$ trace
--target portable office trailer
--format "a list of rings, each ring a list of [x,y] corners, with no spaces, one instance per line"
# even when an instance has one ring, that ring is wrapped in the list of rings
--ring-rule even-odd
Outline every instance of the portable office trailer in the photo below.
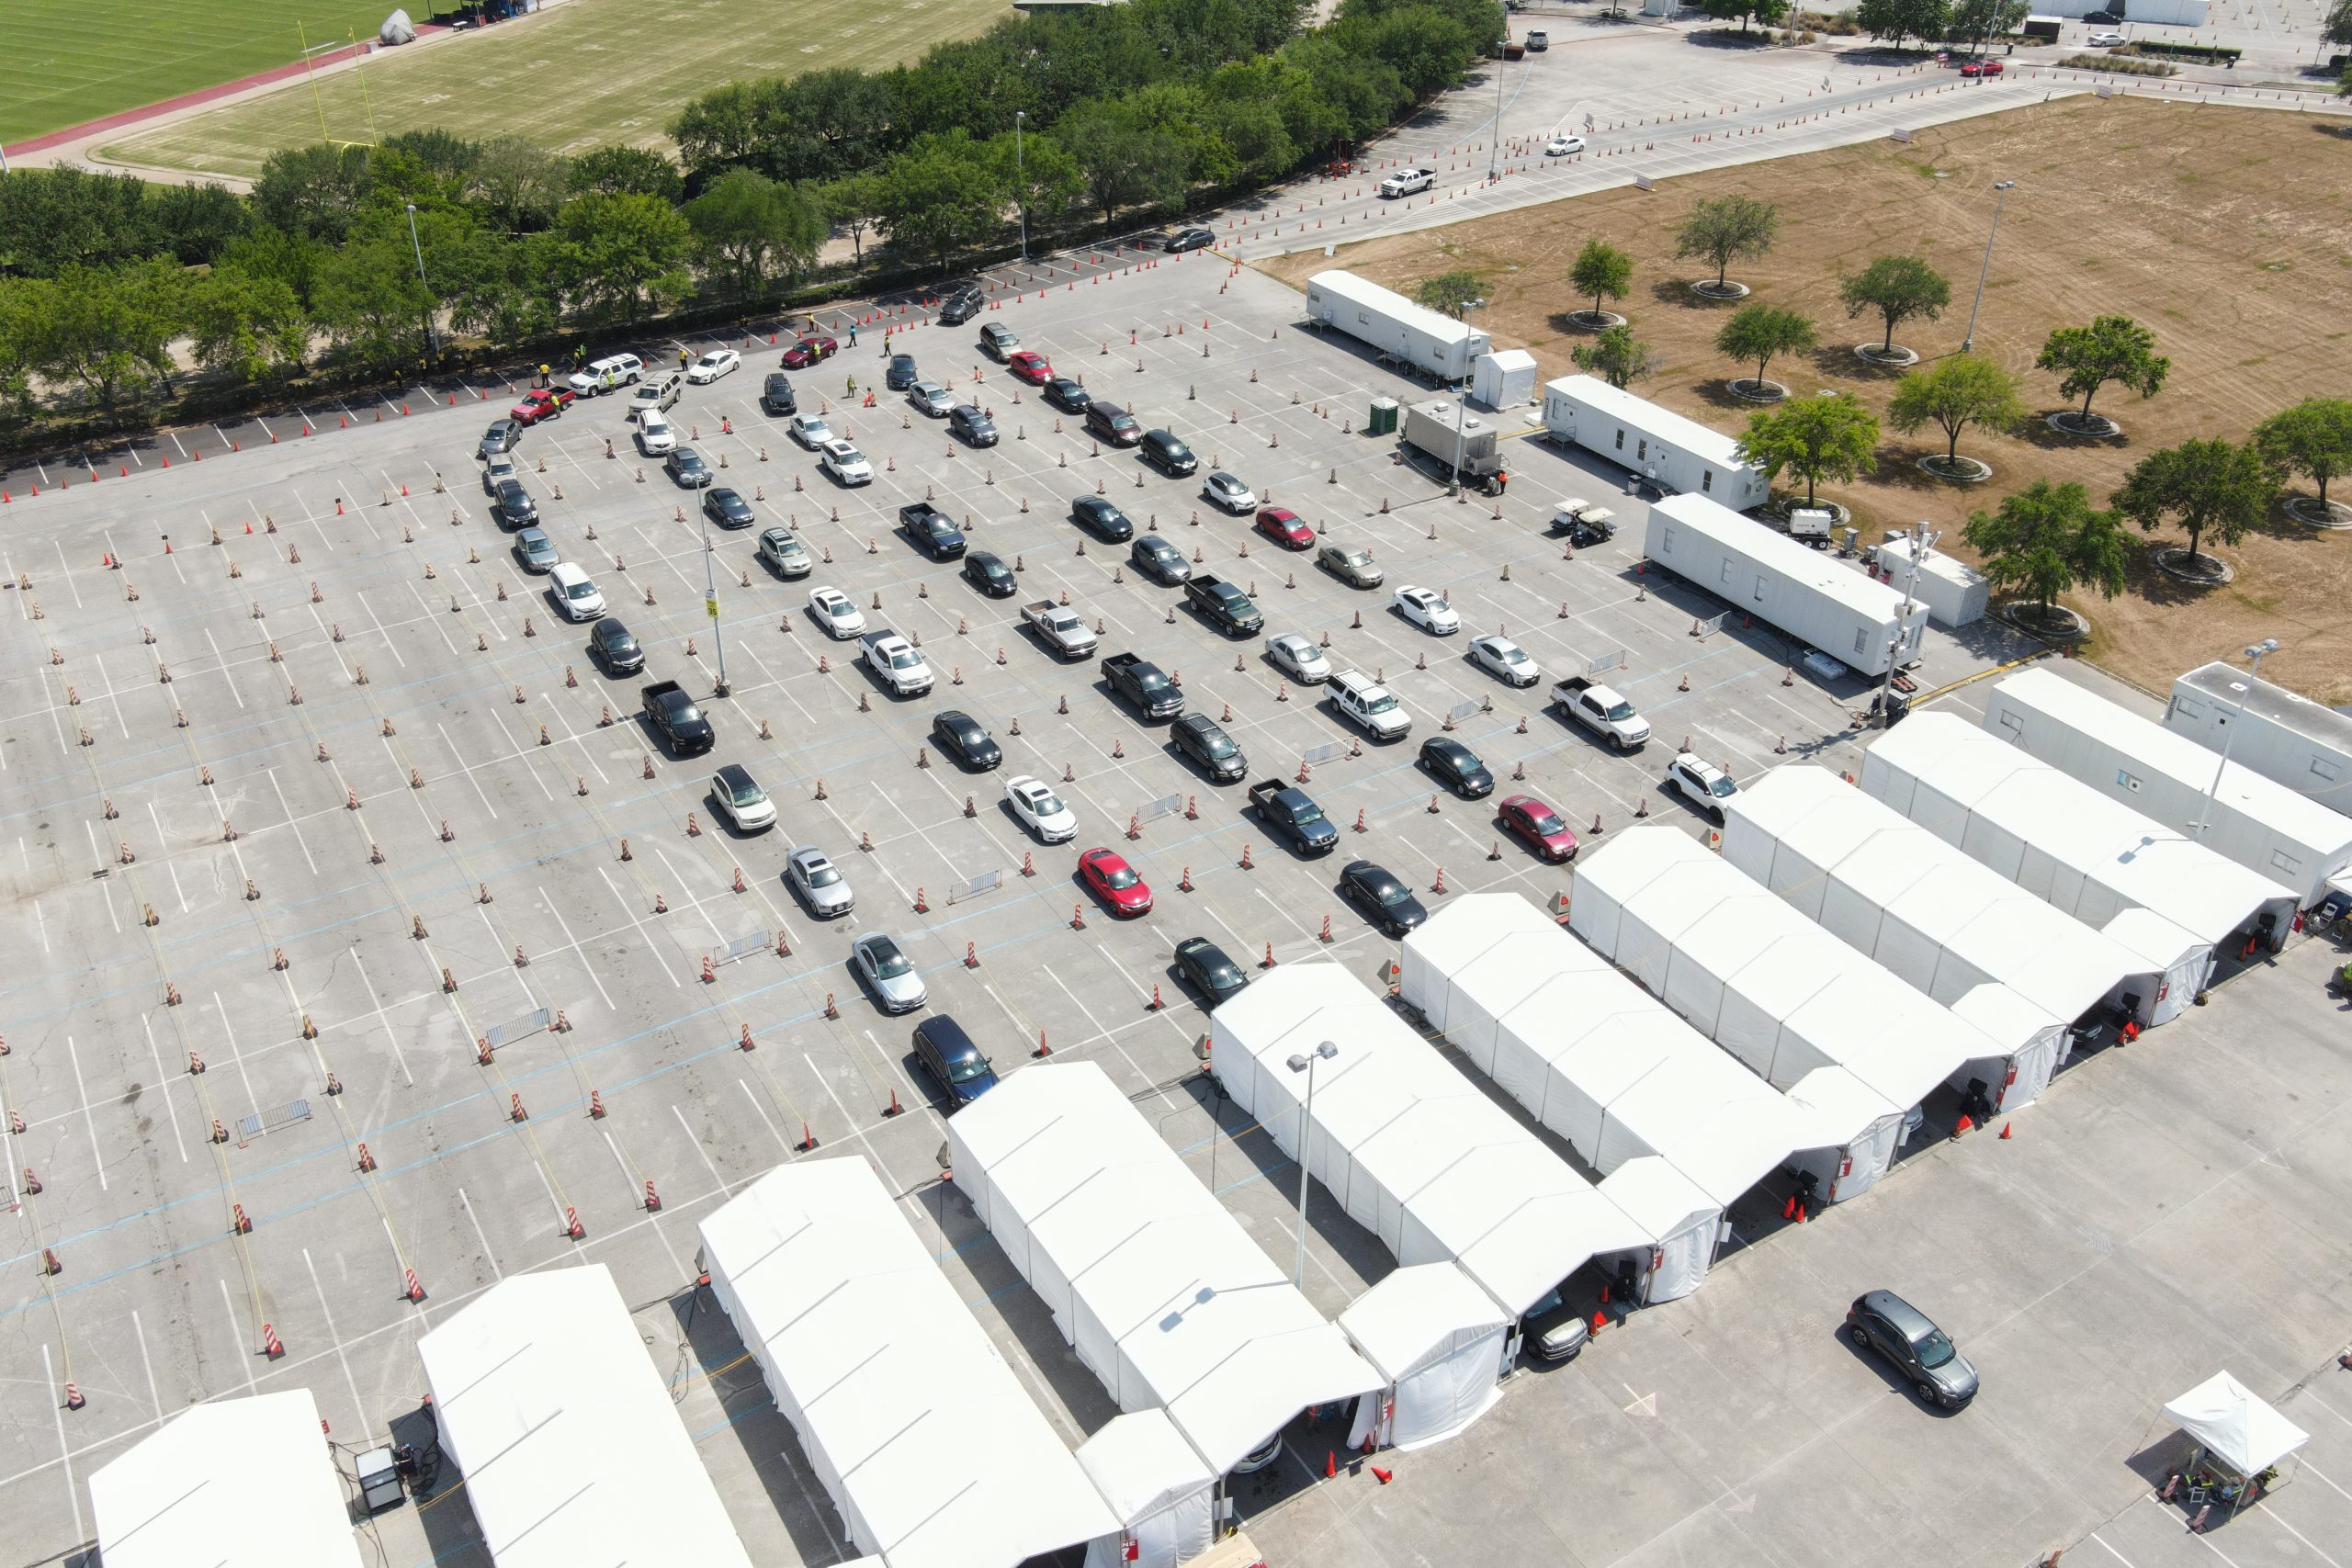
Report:
[[[2169,944],[2160,927],[2117,919],[2128,910],[2150,909],[2200,944],[2170,958],[2154,1012],[2159,1021],[2185,1007],[2209,978],[2217,948],[2238,953],[2251,937],[2276,948],[2289,933],[2296,905],[2294,893],[2086,785],[1952,713],[1917,713],[1878,737],[1865,753],[1860,783],[1863,790],[2028,891],[2083,921],[2153,955]]]
[[[1439,400],[1407,406],[1402,434],[1404,441],[1450,468],[1456,468],[1461,479],[1481,479],[1496,474],[1501,468],[1496,427],[1455,400]]]
[[[1459,383],[1471,376],[1476,361],[1492,349],[1488,334],[1441,311],[1430,309],[1344,270],[1328,270],[1311,276],[1306,286],[1306,311],[1309,321],[1341,332],[1435,379]]]
[[[2164,719],[2165,725],[2217,754],[2227,745],[2230,761],[2337,812],[2352,817],[2352,714],[2332,708],[2218,660],[2177,676]]]
[[[1952,556],[1928,547],[1920,559],[1915,580],[1911,570],[1917,544],[1908,535],[1895,534],[1875,547],[1873,554],[1885,583],[1899,592],[1908,586],[1914,598],[1926,605],[1933,624],[1954,629],[1982,619],[1989,609],[1990,586],[1983,572]]]
[[[1770,481],[1762,469],[1742,458],[1736,439],[1590,376],[1576,375],[1545,384],[1541,415],[1545,430],[1628,469],[1664,492],[1701,494],[1740,511],[1762,504],[1770,499]]]
[[[1725,603],[1732,613],[1754,616],[1866,676],[1883,675],[1892,659],[1898,666],[1917,660],[1929,613],[1916,598],[1905,615],[1903,594],[1704,497],[1686,493],[1652,506],[1644,546],[1647,558]]]
[[[2151,719],[2142,717],[2048,669],[2031,669],[2001,680],[1988,693],[1983,728],[2108,797],[2185,832],[2232,861],[2291,889],[2303,908],[2318,904],[2352,863],[2352,819],[2247,768],[2240,767]]]

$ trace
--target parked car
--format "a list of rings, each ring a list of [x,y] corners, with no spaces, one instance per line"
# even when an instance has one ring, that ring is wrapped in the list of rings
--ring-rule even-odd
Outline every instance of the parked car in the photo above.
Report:
[[[588,647],[592,654],[609,674],[619,676],[639,672],[645,667],[643,651],[636,637],[621,621],[608,617],[596,621],[588,637]]]
[[[692,447],[681,446],[670,453],[664,463],[665,469],[679,488],[701,488],[710,485],[715,476],[710,465]]]
[[[1212,472],[1204,482],[1202,495],[1212,504],[1234,515],[1248,515],[1255,511],[1259,503],[1258,499],[1247,484],[1235,475],[1222,470]]]
[[[1162,428],[1146,431],[1137,448],[1143,459],[1170,477],[1186,477],[1197,470],[1199,461],[1188,446],[1171,433]]]
[[[1052,367],[1046,355],[1031,350],[1022,350],[1012,354],[1006,360],[1008,368],[1015,378],[1030,384],[1041,386],[1055,377]]]
[[[731,349],[721,349],[708,352],[700,356],[686,371],[686,379],[693,384],[707,384],[738,369],[741,362],[741,352]]]
[[[1725,771],[1705,761],[1693,753],[1680,752],[1668,763],[1664,786],[1719,824],[1724,819],[1724,802],[1737,791],[1736,784]]]
[[[1326,542],[1317,552],[1317,564],[1350,585],[1362,589],[1375,588],[1383,582],[1385,574],[1365,547]]]
[[[1009,597],[1018,592],[1019,583],[1010,566],[990,551],[972,551],[965,555],[960,575],[987,596],[993,598]]]
[[[1582,1312],[1566,1303],[1556,1286],[1531,1307],[1521,1320],[1521,1354],[1545,1363],[1564,1363],[1574,1359],[1589,1340],[1589,1329]]]
[[[1101,496],[1082,496],[1072,502],[1072,517],[1077,524],[1106,543],[1125,542],[1133,537],[1135,530],[1132,523],[1116,504]]]
[[[1315,643],[1299,634],[1281,634],[1267,639],[1264,647],[1269,660],[1302,684],[1317,684],[1330,680],[1332,669],[1328,658]]]
[[[1382,933],[1401,938],[1427,920],[1427,910],[1396,875],[1369,860],[1361,860],[1350,863],[1342,869],[1340,885],[1341,893],[1363,912]]]
[[[789,529],[778,526],[762,530],[756,552],[782,579],[792,579],[808,576],[813,569],[813,559],[807,548]]]
[[[944,1015],[933,1015],[919,1022],[911,1032],[911,1044],[916,1060],[939,1084],[951,1111],[971,1102],[999,1082],[990,1062],[958,1022]]]
[[[854,908],[854,895],[840,870],[823,852],[814,847],[796,848],[786,859],[785,879],[814,917],[830,918],[849,914]]]
[[[1504,829],[1519,840],[1546,863],[1562,863],[1574,860],[1579,846],[1577,835],[1559,813],[1536,796],[1521,795],[1504,798],[1497,811]]]
[[[1392,604],[1405,619],[1435,635],[1453,635],[1460,630],[1460,618],[1441,591],[1408,585],[1396,590]]]
[[[1148,913],[1153,905],[1153,894],[1148,883],[1120,854],[1110,849],[1097,847],[1082,853],[1078,863],[1083,883],[1119,918],[1131,918]]]
[[[1545,144],[1544,152],[1547,156],[1558,156],[1568,155],[1583,152],[1587,144],[1584,137],[1573,135],[1562,135],[1550,138]]]
[[[1170,737],[1178,750],[1200,767],[1214,783],[1238,783],[1248,773],[1248,759],[1227,732],[1215,720],[1204,714],[1192,714],[1177,718],[1170,727]]]
[[[798,444],[808,450],[820,450],[833,438],[829,423],[821,415],[799,412],[787,421],[787,431]]]
[[[907,389],[908,400],[917,410],[933,418],[946,418],[956,405],[954,393],[943,384],[926,380],[918,380]]]
[[[742,832],[755,832],[773,826],[777,818],[776,807],[767,794],[752,778],[748,770],[738,762],[723,764],[712,776],[710,790],[713,805]]]
[[[1193,937],[1178,943],[1174,951],[1174,961],[1181,977],[1204,997],[1212,1009],[1244,989],[1249,982],[1248,973],[1218,946],[1204,938]]]
[[[501,528],[513,529],[536,525],[539,519],[538,508],[520,479],[512,478],[500,480],[493,497],[492,510]]]
[[[1964,1407],[1978,1393],[1979,1374],[1949,1337],[1930,1318],[1893,1292],[1874,1289],[1855,1299],[1846,1317],[1847,1334],[1856,1346],[1878,1353],[1895,1367],[1923,1401],[1940,1408],[1956,1410]]]
[[[1067,413],[1082,415],[1091,403],[1091,397],[1079,382],[1068,377],[1056,376],[1044,384],[1043,396],[1048,403]]]
[[[903,392],[913,387],[920,378],[916,360],[911,355],[895,354],[888,360],[884,380],[886,389]]]
[[[526,527],[517,532],[511,551],[526,571],[542,573],[550,571],[560,559],[558,549],[551,538],[539,527]]]
[[[518,442],[524,428],[520,422],[510,417],[493,421],[488,427],[478,447],[478,458],[486,460],[497,455],[512,451]]]
[[[977,285],[967,283],[945,292],[940,301],[938,311],[939,323],[945,326],[960,325],[978,314],[985,307],[985,296]]]
[[[510,417],[522,425],[527,426],[559,417],[575,400],[576,395],[569,388],[540,388],[529,391],[519,403],[510,410]]]
[[[750,502],[732,488],[718,487],[707,491],[701,502],[704,513],[721,527],[731,529],[750,526],[756,521],[756,515]]]
[[[835,588],[820,587],[811,591],[808,602],[810,612],[828,635],[837,640],[849,640],[862,636],[865,629],[864,615],[848,596]]]
[[[784,415],[797,412],[797,395],[787,376],[779,371],[768,373],[764,379],[761,400],[762,409],[772,414]]]
[[[1215,231],[1204,226],[1192,226],[1178,231],[1170,236],[1165,244],[1166,253],[1173,254],[1206,248],[1214,244],[1216,237]]]
[[[1419,759],[1424,767],[1463,799],[1476,799],[1490,794],[1496,785],[1492,773],[1468,747],[1448,736],[1435,736],[1425,740],[1419,751]]]
[[[1162,585],[1179,585],[1191,577],[1191,567],[1182,550],[1162,535],[1148,533],[1136,536],[1131,546],[1129,559],[1146,575]]]
[[[839,344],[831,336],[813,335],[801,338],[783,354],[781,363],[785,369],[800,369],[815,366],[837,353]]]
[[[1049,785],[1036,778],[1023,775],[1006,780],[1003,795],[1011,811],[1041,842],[1050,844],[1068,841],[1075,836],[1078,821],[1074,813],[1061,801]]]
[[[1313,548],[1316,541],[1314,531],[1290,509],[1283,507],[1261,507],[1257,514],[1256,532],[1286,549],[1302,550]]]
[[[2122,46],[2127,41],[2124,34],[2113,31],[2094,31],[2086,38],[2086,46],[2095,48],[2111,48]]]
[[[1017,333],[1011,327],[1001,322],[992,321],[983,324],[979,331],[978,343],[983,352],[1001,361],[1007,361],[1021,345]]]
[[[1494,635],[1471,639],[1468,649],[1470,660],[1514,687],[1525,687],[1535,683],[1543,677],[1540,666],[1524,649],[1505,636]]]
[[[927,1004],[927,987],[911,961],[888,933],[872,932],[856,939],[852,947],[852,965],[861,983],[886,1013],[898,1014],[921,1009]]]
[[[960,710],[949,709],[935,716],[931,732],[933,739],[944,754],[954,757],[967,771],[985,772],[999,766],[1004,758],[1001,746],[977,719]]]

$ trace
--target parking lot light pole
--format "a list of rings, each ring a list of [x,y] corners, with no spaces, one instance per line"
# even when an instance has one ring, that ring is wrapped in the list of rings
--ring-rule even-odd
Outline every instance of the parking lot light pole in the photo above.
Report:
[[[1309,1053],[1292,1055],[1285,1063],[1291,1071],[1306,1073],[1306,1089],[1303,1106],[1297,1156],[1300,1170],[1298,1199],[1297,1239],[1294,1274],[1294,1287],[1302,1290],[1306,1250],[1309,1168],[1308,1157],[1316,1065],[1319,1060],[1334,1058],[1339,1052],[1335,1043],[1326,1040]]]
[[[718,666],[714,696],[724,697],[729,695],[729,689],[725,671],[723,637],[715,587],[714,549],[709,537],[707,513],[702,521],[702,539],[706,558],[707,613],[711,623]]]
[[[421,288],[425,290],[426,299],[424,306],[425,334],[429,358],[437,358],[438,347],[429,281],[426,276],[415,220],[416,206],[408,202],[406,211]]]
[[[1904,593],[1888,654],[1888,666],[1883,681],[1878,706],[1877,726],[1882,728],[1891,728],[1893,683],[1899,663],[1908,617],[1915,606],[1914,594],[1920,569],[1929,549],[1940,537],[1940,532],[1930,532],[1925,521],[1915,524],[1909,534],[1910,558],[1905,582]]]
[[[2212,805],[2229,761],[2237,726],[2233,722],[2226,734],[2211,783],[2200,804],[2199,811],[2192,834],[2192,840],[2201,842]],[[2251,661],[2249,680],[2258,680],[2259,664],[2267,653],[2278,650],[2279,644],[2274,637],[2245,648],[2243,652]],[[2249,683],[2232,681],[2229,684],[2230,691],[2237,696],[2239,715],[2243,715],[2251,689]]]
[[[1989,264],[2007,193],[2015,187],[2015,180],[2005,180],[1996,184],[1996,213],[1989,232],[1972,307],[1968,330],[1962,346],[1962,353],[1973,351],[1973,334],[1989,270]]]
[[[1023,159],[1022,132],[1025,111],[1015,110],[1016,159],[1016,199],[1020,223],[1021,245],[1021,262],[1024,266],[1028,264],[1026,225],[1025,163]]]
[[[1456,389],[1453,412],[1457,433],[1456,447],[1453,459],[1451,493],[1459,500],[1463,495],[1461,469],[1464,447],[1466,415],[1466,389]],[[1482,299],[1474,299],[1464,302],[1461,310],[1461,319],[1466,329],[1470,326],[1471,313],[1487,302]]]

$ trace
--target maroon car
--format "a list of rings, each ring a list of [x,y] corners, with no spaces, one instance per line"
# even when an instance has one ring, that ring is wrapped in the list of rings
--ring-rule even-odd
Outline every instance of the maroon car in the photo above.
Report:
[[[1313,530],[1290,509],[1283,507],[1264,507],[1258,512],[1256,523],[1257,532],[1288,549],[1302,550],[1312,548],[1316,541]]]
[[[1578,849],[1578,839],[1563,817],[1545,803],[1531,795],[1512,795],[1500,802],[1498,814],[1504,828],[1547,863],[1559,863],[1573,860]]]
[[[801,338],[783,354],[781,363],[785,369],[804,369],[837,354],[839,346],[837,340],[831,336],[814,335]]]

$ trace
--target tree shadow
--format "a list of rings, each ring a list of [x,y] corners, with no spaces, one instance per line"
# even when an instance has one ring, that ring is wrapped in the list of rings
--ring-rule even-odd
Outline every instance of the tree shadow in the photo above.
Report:
[[[1855,355],[1851,344],[1840,343],[1820,346],[1804,357],[1815,375],[1826,378],[1857,380],[1884,384],[1899,378],[1902,371],[1894,367],[1878,366]]]
[[[2112,435],[2104,437],[2073,434],[2052,427],[2047,421],[2053,414],[2076,412],[2074,405],[2035,410],[2009,434],[2013,438],[2044,452],[2088,451],[2097,449],[2129,450],[2132,445],[2127,424]]]
[[[1736,28],[1714,28],[1688,32],[1684,35],[1686,43],[1693,47],[1745,51],[1772,48],[1774,42],[1769,34],[1760,29],[1750,29],[1744,32]]]

